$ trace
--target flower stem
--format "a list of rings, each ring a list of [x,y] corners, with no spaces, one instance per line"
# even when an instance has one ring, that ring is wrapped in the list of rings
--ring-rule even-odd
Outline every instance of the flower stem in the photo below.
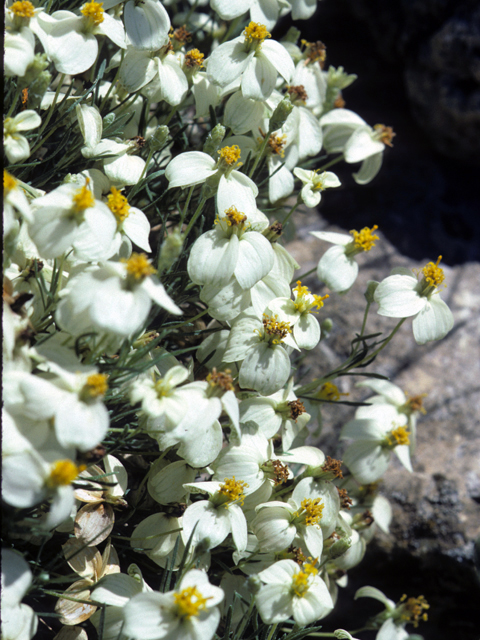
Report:
[[[251,179],[257,167],[265,152],[269,139],[269,134],[267,133],[263,141],[253,165],[249,173],[249,176]]]
[[[185,240],[192,228],[199,216],[202,211],[204,206],[207,199],[207,197],[203,196],[200,201],[197,207],[197,208],[188,224],[186,229],[185,231],[184,238]]]

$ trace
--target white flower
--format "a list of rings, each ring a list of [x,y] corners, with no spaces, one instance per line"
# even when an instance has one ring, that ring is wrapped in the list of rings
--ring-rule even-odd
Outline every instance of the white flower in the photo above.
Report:
[[[80,10],[80,16],[68,11],[57,11],[50,15],[44,12],[37,15],[31,27],[40,40],[47,54],[54,64],[57,71],[67,74],[73,75],[81,73],[87,70],[95,63],[98,53],[98,42],[95,35],[107,36],[116,45],[121,48],[126,48],[125,34],[123,23],[111,16],[103,10],[102,3],[91,0],[84,4]]]
[[[195,568],[186,573],[174,591],[163,593],[153,592],[139,594],[130,599],[123,609],[125,623],[122,631],[126,636],[138,640],[212,640],[220,620],[220,611],[218,606],[223,599],[224,595],[221,589],[210,584],[206,573]]]
[[[140,4],[136,4],[134,0],[130,0],[125,4],[124,13],[125,27],[130,42],[135,48],[140,50],[155,51],[168,44],[169,40],[168,34],[171,26],[170,19],[167,12],[161,3],[154,0],[145,0]],[[115,5],[109,3],[110,7]]]
[[[269,97],[274,89],[278,72],[289,83],[294,71],[294,65],[286,49],[279,42],[266,40],[271,37],[265,26],[251,21],[241,35],[217,47],[207,61],[207,75],[211,81],[223,87],[233,82],[241,76],[241,89],[244,97],[259,100],[263,100]]]
[[[444,279],[444,272],[438,265],[441,259],[441,255],[436,263],[430,262],[422,269],[423,278],[420,280],[407,269],[396,270],[395,274],[388,277],[379,284],[374,293],[374,299],[379,305],[378,313],[385,316],[400,318],[415,316],[412,324],[415,341],[420,344],[443,338],[452,328],[454,323],[453,316],[449,308],[440,296],[438,288]]]
[[[117,244],[120,250],[121,244],[126,245],[121,252],[129,258],[132,252],[132,243],[148,253],[152,251],[149,243],[150,225],[148,219],[140,209],[129,205],[127,197],[122,194],[117,188],[111,186],[111,192],[107,197],[107,206],[114,215],[117,221],[117,230],[113,242]]]
[[[274,260],[272,245],[261,233],[249,229],[250,219],[248,208],[244,206],[245,212],[239,210],[233,205],[217,216],[214,229],[200,236],[192,247],[187,266],[188,272],[192,281],[198,284],[224,285],[235,275],[236,280],[244,290],[248,290],[271,271]],[[246,198],[244,204],[249,204]],[[219,209],[223,205],[219,202]]]
[[[20,162],[28,158],[30,154],[30,148],[28,140],[19,132],[26,131],[39,127],[41,123],[41,118],[35,111],[31,110],[20,111],[14,118],[9,117],[4,120],[4,149],[9,162],[13,164]]]
[[[372,249],[379,237],[373,233],[378,227],[374,225],[371,229],[366,227],[360,231],[352,230],[353,240],[349,235],[332,232],[309,232],[319,239],[335,244],[321,258],[317,267],[317,275],[331,290],[339,293],[346,292],[353,284],[358,274],[358,265],[354,258],[358,254]]]
[[[278,315],[281,320],[289,323],[293,328],[293,336],[298,347],[309,350],[313,349],[319,342],[321,335],[320,326],[317,319],[312,314],[316,312],[323,307],[323,302],[328,296],[320,296],[315,294],[311,294],[307,286],[302,286],[300,279],[293,291],[295,299],[285,298],[277,298],[271,301],[268,305],[268,311]]]
[[[248,486],[246,482],[230,478],[225,478],[223,483],[215,481],[207,482],[190,483],[184,487],[193,493],[204,492],[209,493],[209,499],[195,502],[188,506],[183,516],[182,538],[185,546],[192,536],[192,542],[196,546],[203,541],[207,545],[209,550],[221,544],[231,532],[234,544],[239,553],[245,550],[247,543],[247,524],[242,508],[245,490]]]
[[[184,459],[169,463],[164,458],[159,458],[152,466],[148,477],[147,488],[150,495],[154,500],[160,504],[166,505],[172,503],[179,503],[184,502],[189,492],[183,485],[193,482],[197,472],[194,468],[190,467]]]
[[[56,311],[56,320],[63,329],[75,335],[96,328],[107,333],[125,337],[131,336],[142,328],[148,316],[153,302],[174,315],[181,315],[182,311],[167,294],[162,284],[153,277],[155,270],[144,254],[133,253],[129,259],[119,263],[107,262],[100,266],[89,267],[70,280]]]
[[[258,576],[264,584],[255,597],[255,602],[263,621],[268,624],[277,623],[292,617],[298,626],[305,626],[328,615],[333,608],[334,604],[325,583],[318,575],[318,570],[310,563],[305,563],[301,566],[292,560],[287,559],[275,563],[270,567],[260,572]]]
[[[27,68],[34,60],[35,40],[33,32],[28,27],[23,27],[20,31],[13,33],[6,31],[4,45],[5,49],[4,54],[5,75],[8,77],[15,76],[21,77],[25,75]]]
[[[29,203],[23,190],[16,179],[4,169],[4,182],[3,197],[4,217],[3,221],[4,227],[4,236],[7,236],[16,227],[16,217],[22,218],[29,222],[33,222],[33,217]]]
[[[378,621],[378,625],[381,625],[375,640],[406,640],[411,636],[405,629],[405,625],[411,623],[417,628],[419,621],[426,621],[428,618],[426,611],[430,607],[423,596],[407,598],[405,594],[396,605],[379,590],[373,587],[365,586],[356,591],[355,598],[364,597],[369,597],[380,601],[385,607],[385,611],[377,615]]]
[[[168,558],[178,543],[178,549],[175,560],[175,569],[177,569],[185,550],[183,543],[180,536],[180,532],[182,525],[182,519],[166,513],[155,513],[142,520],[135,529],[130,539],[131,546],[136,550],[141,550],[154,562],[161,567],[165,567],[168,563],[171,567],[171,563]]]
[[[112,245],[116,228],[115,217],[105,204],[95,199],[91,190],[90,179],[86,177],[84,186],[79,189],[77,184],[64,184],[44,196],[37,198],[33,201],[34,221],[29,227],[29,234],[36,245],[41,256],[45,258],[56,258],[73,248],[78,259],[88,261],[93,260],[108,259],[113,253],[116,248]]]
[[[325,188],[339,187],[341,184],[335,173],[325,171],[320,174],[316,171],[308,171],[297,167],[293,171],[294,175],[302,181],[303,185],[301,192],[302,201],[307,207],[312,208],[316,207],[319,203],[321,199],[321,193]]]
[[[240,149],[237,145],[225,146],[218,151],[220,157],[217,162],[210,156],[205,153],[196,151],[179,154],[167,165],[165,176],[169,182],[169,188],[191,186],[203,183],[210,178],[209,183],[218,185],[217,197],[223,199],[230,198],[237,202],[242,202],[245,197],[251,199],[252,192],[255,198],[258,194],[258,189],[254,182],[244,174],[236,170],[240,165]]]
[[[290,335],[291,329],[289,323],[280,321],[274,316],[264,314],[262,320],[257,316],[251,313],[246,313],[237,319],[231,330],[224,356],[224,362],[235,362],[243,360],[239,372],[239,383],[242,388],[253,389],[264,395],[269,395],[281,389],[290,376],[291,363],[285,347],[290,346],[299,349]]]
[[[390,462],[392,451],[394,451],[400,461],[408,471],[412,472],[409,449],[410,435],[405,426],[408,418],[404,415],[400,415],[393,406],[385,404],[375,404],[368,407],[360,407],[355,419],[347,423],[343,428],[341,434],[341,439],[351,439],[355,441],[347,448],[343,457],[345,463],[359,483],[364,484],[373,483],[382,477]],[[369,410],[366,413],[360,410]]]
[[[9,549],[3,548],[2,553],[1,598],[2,620],[2,640],[31,640],[36,633],[38,624],[38,619],[32,608],[21,602],[29,588],[32,580],[32,573],[27,563],[22,556]]]

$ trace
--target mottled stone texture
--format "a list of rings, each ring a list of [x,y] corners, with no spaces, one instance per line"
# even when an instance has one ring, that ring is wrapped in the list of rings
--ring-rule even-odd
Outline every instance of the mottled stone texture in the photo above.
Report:
[[[395,459],[384,478],[383,491],[392,503],[394,515],[390,536],[378,535],[357,573],[353,570],[349,590],[369,583],[385,590],[392,599],[400,598],[407,588],[411,596],[423,593],[432,602],[431,621],[418,630],[427,640],[478,639],[480,624],[474,603],[480,592],[474,566],[474,541],[480,529],[480,263],[467,264],[445,268],[447,286],[442,295],[453,311],[456,326],[444,340],[418,347],[413,340],[410,319],[406,322],[394,340],[368,369],[388,376],[410,395],[426,393],[425,404],[427,414],[419,419],[417,450],[413,460],[414,474],[408,474]],[[360,275],[352,290],[344,297],[332,293],[318,317],[332,317],[334,326],[330,336],[305,358],[301,367],[307,379],[323,375],[341,362],[348,353],[350,341],[361,326],[365,304],[363,295],[368,280],[382,280],[394,266],[419,268],[436,256],[425,255],[423,260],[416,261],[402,256],[384,236],[372,251],[359,257]],[[330,245],[309,235],[310,230],[346,231],[329,224],[315,212],[297,215],[298,236],[287,245],[305,272],[314,267],[323,253]],[[324,429],[318,445],[332,456],[341,426],[354,415],[353,407],[326,405],[324,411]],[[350,393],[348,400],[360,401],[372,394],[354,386],[361,379],[348,376],[337,380],[341,391]],[[397,320],[378,316],[373,304],[366,332],[389,331]],[[302,281],[316,293],[325,293],[313,273]],[[461,610],[469,610],[462,622],[458,620]],[[341,458],[341,444],[335,453]]]

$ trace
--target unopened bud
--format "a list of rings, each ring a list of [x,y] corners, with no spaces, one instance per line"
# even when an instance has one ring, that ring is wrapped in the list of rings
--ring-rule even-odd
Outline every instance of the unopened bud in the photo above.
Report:
[[[272,243],[276,242],[282,234],[283,230],[282,224],[276,220],[272,225],[263,230],[262,234]]]
[[[103,119],[103,128],[104,130],[113,124],[116,118],[116,114],[113,112],[109,112]]]
[[[367,283],[367,288],[364,294],[366,301],[370,304],[374,302],[374,294],[379,284],[379,282],[373,280],[369,280]]]
[[[333,322],[331,318],[325,318],[321,323],[321,339],[323,339],[327,338],[331,331],[333,327]]]
[[[158,270],[160,273],[170,268],[178,258],[182,251],[184,240],[184,236],[179,227],[175,227],[165,238],[161,247],[158,265]]]
[[[49,62],[46,54],[36,54],[32,62],[28,67],[24,76],[18,79],[18,89],[28,88],[28,98],[27,107],[30,109],[35,109],[39,107],[42,99],[50,84],[52,79],[51,73],[47,69]]]
[[[262,585],[262,583],[260,579],[257,575],[251,575],[247,580],[247,581],[246,585],[248,590],[252,595],[256,595],[260,589]]]
[[[281,128],[285,123],[288,117],[292,111],[294,106],[291,101],[288,93],[278,104],[273,113],[269,123],[269,128],[268,132],[269,134]]]
[[[341,538],[335,542],[331,545],[327,552],[328,554],[329,560],[335,560],[341,556],[352,546],[352,542],[350,538]]]
[[[290,27],[287,33],[283,39],[284,41],[289,42],[296,44],[301,34],[300,30],[293,26],[291,27]]]
[[[203,152],[213,157],[216,157],[216,153],[218,150],[225,136],[226,130],[225,126],[218,124],[210,131],[208,135],[203,148]]]
[[[159,125],[161,126],[157,126],[153,134],[149,140],[149,145],[151,150],[156,151],[164,147],[167,143],[170,137],[169,130],[168,126],[164,125]]]

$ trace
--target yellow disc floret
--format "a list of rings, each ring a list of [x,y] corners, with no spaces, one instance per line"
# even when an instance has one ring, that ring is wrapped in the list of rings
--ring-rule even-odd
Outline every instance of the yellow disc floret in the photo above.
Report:
[[[223,373],[222,371],[217,372],[216,368],[214,367],[211,373],[207,376],[206,380],[211,387],[218,387],[226,391],[230,391],[234,389],[233,380],[232,376],[230,375],[231,371],[230,369],[226,369]]]
[[[292,576],[292,585],[291,589],[294,594],[299,597],[304,597],[309,588],[311,584],[311,579],[318,574],[318,570],[314,567],[312,563],[305,563],[300,571]]]
[[[301,501],[301,508],[294,513],[295,517],[303,520],[306,526],[316,525],[322,517],[324,506],[320,498],[312,499],[306,498]]]
[[[221,159],[229,166],[231,166],[235,164],[239,161],[241,153],[240,147],[237,145],[233,145],[229,147],[225,145],[222,149],[218,151]]]
[[[174,594],[174,600],[176,607],[176,612],[179,617],[188,619],[192,617],[197,617],[201,611],[205,609],[208,598],[204,598],[195,586],[188,587],[179,592]]]
[[[70,485],[75,479],[81,471],[85,470],[86,466],[82,465],[78,466],[68,458],[63,460],[59,460],[52,464],[50,474],[46,481],[46,485],[50,488],[56,488],[62,486]]]
[[[386,437],[386,442],[388,446],[393,447],[400,445],[410,445],[410,438],[409,440],[410,432],[403,426],[399,426],[391,431]]]
[[[87,381],[84,386],[82,390],[82,395],[91,399],[99,397],[104,396],[108,389],[108,376],[105,374],[96,373],[88,376]]]
[[[34,5],[27,0],[20,0],[13,3],[8,9],[16,16],[22,18],[30,18],[34,17]]]
[[[293,291],[296,294],[294,304],[295,310],[301,313],[305,313],[312,312],[316,313],[313,309],[319,310],[324,306],[324,302],[330,295],[321,296],[316,294],[311,294],[311,293],[307,286],[302,286],[300,279]]]
[[[124,259],[120,260],[125,263],[128,275],[132,277],[136,280],[141,280],[156,273],[156,269],[151,264],[146,255],[147,254],[134,252],[129,259]]]
[[[220,485],[219,494],[224,497],[223,503],[226,507],[228,504],[237,503],[243,506],[244,498],[244,490],[248,487],[248,483],[241,481],[236,481],[234,476],[231,478],[224,478],[224,484]]]
[[[247,216],[242,212],[238,211],[236,207],[233,204],[231,207],[225,210],[225,214],[227,219],[228,226],[237,226],[243,223],[247,220]]]
[[[419,620],[428,621],[428,614],[424,611],[429,609],[431,607],[422,595],[416,598],[412,597],[407,599],[407,595],[403,595],[400,601],[401,604],[397,607],[400,612],[400,619],[405,622],[409,622],[413,623],[414,627],[418,627]]]
[[[87,178],[84,186],[74,194],[73,199],[73,209],[74,213],[81,213],[87,209],[93,207],[95,199],[91,191],[88,186],[91,179]]]
[[[262,322],[263,322],[265,337],[271,344],[280,344],[287,335],[292,332],[289,322],[278,321],[278,316],[276,315],[270,316],[264,313]]]
[[[373,232],[378,229],[378,225],[374,225],[371,229],[365,226],[361,231],[352,230],[349,232],[353,235],[355,247],[362,251],[368,251],[372,249],[375,245],[375,240],[378,240],[380,238]]]
[[[111,187],[111,192],[107,198],[107,204],[109,208],[115,216],[119,224],[123,222],[129,215],[130,211],[130,206],[126,197],[118,190],[114,187]]]
[[[81,10],[81,12],[89,21],[95,25],[101,24],[104,20],[103,3],[99,3],[92,0],[86,3]]]
[[[189,69],[197,69],[202,67],[203,65],[204,54],[199,51],[199,50],[195,48],[186,53],[184,61],[185,61],[185,66]]]
[[[9,194],[12,190],[16,188],[18,181],[10,174],[5,170],[4,171],[4,180],[3,184],[4,188],[4,197]]]
[[[445,277],[443,269],[438,266],[443,256],[439,256],[436,262],[437,263],[429,262],[422,270],[425,279],[431,287],[432,286],[436,287],[443,282]]]
[[[264,42],[264,40],[271,37],[271,35],[268,31],[265,25],[264,25],[251,21],[245,29],[243,33],[246,43],[253,43],[260,44]]]

